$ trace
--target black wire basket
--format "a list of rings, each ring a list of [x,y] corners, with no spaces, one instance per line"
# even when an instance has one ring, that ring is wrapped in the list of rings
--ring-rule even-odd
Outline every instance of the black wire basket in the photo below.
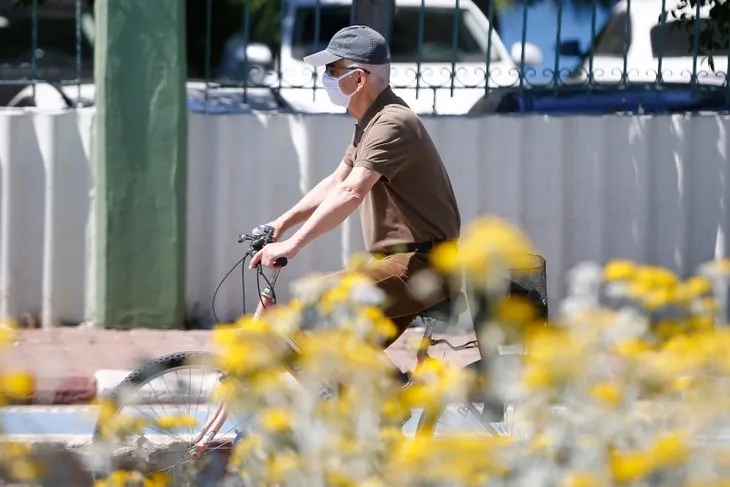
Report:
[[[528,299],[531,303],[535,307],[539,317],[546,320],[548,319],[548,298],[547,285],[546,262],[542,256],[535,254],[530,254],[520,258],[525,262],[518,268],[514,268],[510,269],[510,277],[509,296],[519,296]]]
[[[513,267],[508,270],[509,284],[505,297],[517,297],[526,298],[534,307],[537,319],[547,322],[549,313],[546,264],[546,260],[541,255],[535,254],[519,255],[520,267]],[[480,292],[468,292],[469,297],[473,301],[470,306],[477,331],[487,320],[492,309],[486,295]]]

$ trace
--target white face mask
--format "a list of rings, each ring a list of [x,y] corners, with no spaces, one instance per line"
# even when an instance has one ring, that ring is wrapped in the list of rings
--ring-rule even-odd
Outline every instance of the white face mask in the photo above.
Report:
[[[337,78],[334,77],[325,72],[322,78],[322,82],[332,103],[338,106],[341,106],[347,108],[351,98],[356,92],[356,91],[349,95],[342,92],[339,81],[356,72],[352,70]]]

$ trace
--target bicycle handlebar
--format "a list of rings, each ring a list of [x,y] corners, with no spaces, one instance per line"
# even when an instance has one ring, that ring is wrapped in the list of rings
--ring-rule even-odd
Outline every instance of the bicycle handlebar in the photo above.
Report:
[[[265,245],[275,242],[273,236],[274,228],[269,225],[261,225],[254,230],[262,233],[255,234],[251,235],[243,233],[238,236],[238,242],[242,243],[245,241],[250,241],[248,254],[252,256],[259,251],[262,250]],[[281,257],[276,260],[275,264],[280,267],[285,267],[288,263],[288,259],[285,257]]]
[[[225,280],[238,265],[244,263],[247,257],[251,257],[256,253],[263,249],[266,245],[275,241],[274,236],[274,228],[269,225],[262,225],[254,229],[254,234],[241,233],[238,237],[238,243],[249,242],[249,249],[245,254],[226,274],[218,285],[213,295],[211,302],[211,310],[216,323],[220,323],[215,311],[215,301],[217,294]],[[262,270],[262,264],[259,262],[256,267],[258,272],[258,277],[262,277],[266,280],[268,287],[262,291],[257,278],[257,285],[259,289],[259,294],[262,300],[264,296],[270,299],[275,303],[276,299],[274,289],[281,267],[288,265],[288,259],[285,257],[281,257],[274,262],[277,267],[273,271],[271,277],[267,279]],[[246,297],[244,273],[244,267],[242,264],[242,269],[241,279],[243,298],[243,313],[246,314]]]

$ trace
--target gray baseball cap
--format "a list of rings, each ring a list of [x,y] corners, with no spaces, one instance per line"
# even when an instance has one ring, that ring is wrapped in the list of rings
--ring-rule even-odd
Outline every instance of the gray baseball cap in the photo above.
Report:
[[[390,50],[384,37],[373,28],[363,25],[352,25],[339,30],[331,39],[326,49],[303,58],[304,62],[312,66],[324,66],[343,58],[361,63],[378,65],[390,62]]]

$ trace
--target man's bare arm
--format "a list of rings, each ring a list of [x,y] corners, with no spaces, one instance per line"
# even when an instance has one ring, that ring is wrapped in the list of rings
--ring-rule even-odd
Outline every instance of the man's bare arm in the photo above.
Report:
[[[277,237],[289,229],[298,224],[307,220],[335,186],[345,180],[353,168],[342,161],[334,172],[323,179],[304,196],[289,210],[276,219],[272,223],[276,230]]]
[[[290,240],[297,251],[319,236],[333,229],[343,222],[361,203],[366,195],[380,178],[380,174],[372,170],[362,167],[357,167],[352,169],[345,180],[334,185],[332,189],[299,230],[292,236]]]

